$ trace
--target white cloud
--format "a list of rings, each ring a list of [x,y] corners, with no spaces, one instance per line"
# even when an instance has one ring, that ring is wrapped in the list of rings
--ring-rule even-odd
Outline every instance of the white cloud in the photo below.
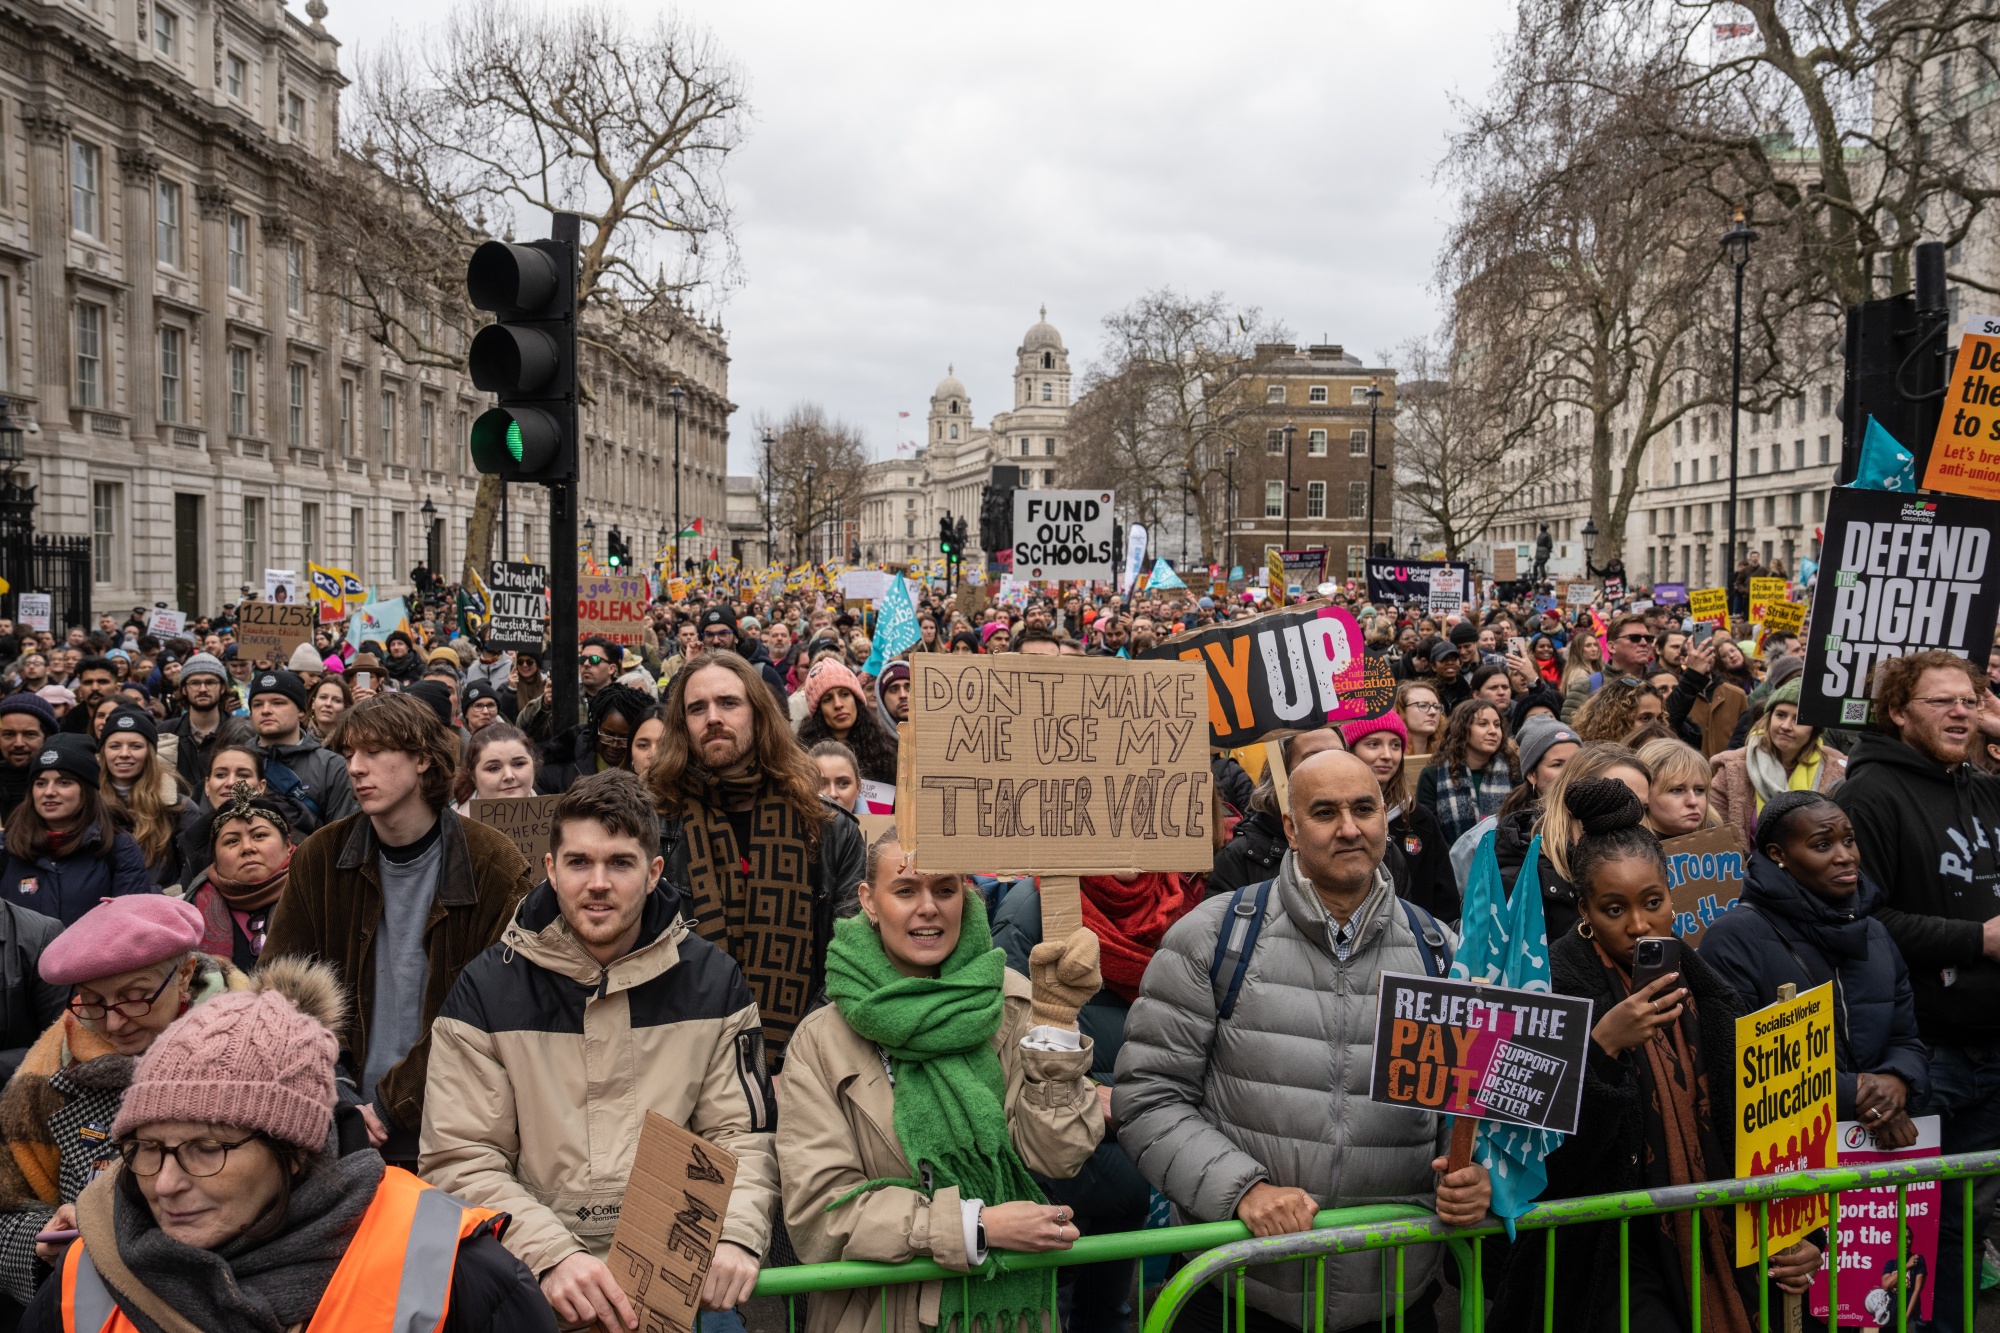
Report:
[[[954,362],[982,418],[1005,405],[1014,347],[1045,302],[1079,369],[1095,356],[1100,319],[1150,288],[1168,285],[1260,306],[1304,340],[1331,339],[1367,357],[1436,322],[1429,280],[1449,201],[1432,177],[1452,122],[1451,95],[1478,96],[1511,7],[1495,0],[1382,5],[1290,3],[1220,6],[1171,1],[1052,4],[757,1],[685,7],[745,69],[756,116],[730,174],[745,281],[721,311],[732,344],[733,466],[748,467],[754,414],[810,399],[864,429],[880,457],[898,440],[897,410],[921,419],[931,387]],[[412,12],[387,0],[333,0],[328,25],[350,48],[381,40]]]

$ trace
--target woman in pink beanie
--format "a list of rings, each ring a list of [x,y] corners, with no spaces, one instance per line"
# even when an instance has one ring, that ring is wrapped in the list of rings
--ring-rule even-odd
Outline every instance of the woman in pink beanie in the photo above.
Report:
[[[367,1151],[331,1157],[339,1029],[346,1020],[345,995],[326,965],[287,958],[259,973],[259,988],[201,1005],[170,1025],[141,1059],[111,1129],[119,1165],[83,1190],[76,1207],[79,1241],[68,1245],[23,1317],[20,1328],[38,1333],[138,1333],[139,1329],[282,1330],[306,1326],[373,1333],[419,1327],[461,1333],[554,1333],[555,1319],[531,1273],[498,1243],[507,1215],[466,1206]]]
[[[232,965],[200,954],[202,915],[189,904],[157,894],[135,894],[106,900],[83,914],[45,949],[37,966],[42,983],[71,992],[70,1005],[30,1049],[0,1097],[0,1129],[10,1150],[0,1154],[0,1295],[25,1303],[60,1250],[32,1240],[39,1231],[73,1227],[73,1203],[86,1184],[115,1157],[108,1131],[138,1057],[144,1055],[170,1023],[193,1008],[249,983]]]
[[[807,711],[797,728],[798,740],[807,749],[828,740],[839,741],[856,754],[861,779],[892,786],[896,780],[897,738],[887,732],[872,709],[864,706],[864,689],[852,670],[832,656],[815,663],[808,673],[804,689]]]
[[[1398,894],[1422,907],[1441,920],[1454,921],[1460,917],[1461,898],[1449,858],[1449,846],[1434,813],[1415,802],[1405,766],[1408,732],[1404,721],[1393,709],[1381,717],[1344,723],[1340,729],[1349,750],[1369,765],[1381,784],[1384,801],[1389,810],[1389,852],[1384,856]]]

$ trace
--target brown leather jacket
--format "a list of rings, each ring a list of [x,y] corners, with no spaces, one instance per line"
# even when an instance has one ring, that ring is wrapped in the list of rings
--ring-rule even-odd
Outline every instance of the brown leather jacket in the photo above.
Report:
[[[507,836],[446,809],[439,810],[443,851],[438,885],[424,932],[429,973],[421,1006],[425,1034],[381,1081],[378,1103],[394,1126],[415,1135],[421,1126],[431,1040],[429,1030],[462,968],[499,939],[519,902],[535,883],[525,859]],[[314,956],[336,968],[353,997],[354,1013],[340,1046],[352,1072],[364,1069],[373,1008],[374,940],[384,912],[376,840],[369,817],[356,813],[312,834],[294,853],[286,891],[272,916],[260,962],[288,955]]]

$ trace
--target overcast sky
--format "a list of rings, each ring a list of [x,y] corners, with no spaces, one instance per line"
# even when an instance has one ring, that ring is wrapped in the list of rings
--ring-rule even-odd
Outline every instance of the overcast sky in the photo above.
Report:
[[[745,145],[727,171],[738,220],[743,282],[721,307],[732,350],[732,470],[750,469],[754,417],[809,400],[861,428],[878,458],[919,435],[930,390],[954,363],[982,423],[1007,405],[1014,349],[1045,303],[1080,375],[1098,355],[1101,319],[1153,287],[1221,293],[1282,322],[1302,341],[1332,340],[1367,358],[1435,325],[1439,308],[1429,281],[1449,202],[1434,176],[1460,99],[1481,96],[1511,7],[1503,0],[1439,0],[1364,7],[1349,0],[1221,6],[1165,0],[1042,3],[741,0],[682,5],[744,69],[754,110]],[[354,52],[431,7],[397,0],[330,0],[329,28]]]

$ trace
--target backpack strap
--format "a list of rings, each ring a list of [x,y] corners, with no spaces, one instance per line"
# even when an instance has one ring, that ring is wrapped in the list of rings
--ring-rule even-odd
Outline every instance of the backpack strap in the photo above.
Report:
[[[1230,1018],[1244,982],[1262,925],[1273,880],[1266,880],[1256,885],[1244,885],[1235,890],[1219,931],[1210,971],[1211,985],[1215,993],[1218,1021],[1225,1021]],[[1254,887],[1254,903],[1248,896]]]
[[[1449,975],[1453,959],[1453,952],[1441,926],[1430,913],[1407,899],[1397,898],[1408,924],[1417,942],[1426,976],[1433,978],[1443,978]]]
[[[272,790],[300,804],[318,825],[323,819],[319,805],[307,792],[306,785],[293,769],[279,760],[266,758],[264,765],[266,781]]]

